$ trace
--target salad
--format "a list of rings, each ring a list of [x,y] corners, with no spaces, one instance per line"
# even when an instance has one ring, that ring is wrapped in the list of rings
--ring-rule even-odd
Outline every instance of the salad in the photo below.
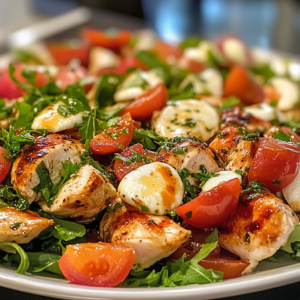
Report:
[[[126,286],[170,287],[217,282],[253,272],[260,261],[298,260],[300,251],[300,228],[297,213],[300,209],[300,151],[299,78],[290,73],[289,61],[258,62],[250,49],[237,37],[228,35],[213,41],[190,37],[178,45],[169,45],[158,39],[154,33],[146,30],[131,33],[126,31],[105,32],[87,28],[82,30],[82,40],[39,44],[14,51],[14,61],[0,72],[0,249],[1,265],[22,274],[45,272],[50,276],[64,277],[72,283],[84,285],[105,287]]]

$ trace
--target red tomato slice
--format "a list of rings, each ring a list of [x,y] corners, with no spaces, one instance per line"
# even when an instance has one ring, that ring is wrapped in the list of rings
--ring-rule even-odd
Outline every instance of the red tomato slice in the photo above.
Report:
[[[62,65],[68,65],[71,60],[76,59],[80,60],[82,65],[87,66],[89,61],[89,47],[85,45],[81,44],[77,45],[74,46],[67,43],[50,43],[46,45],[48,49],[57,64]]]
[[[74,84],[78,82],[81,79],[87,76],[88,76],[88,72],[86,68],[82,66],[78,66],[70,67],[72,66],[67,66],[60,70],[55,79],[57,86],[64,90],[68,85]]]
[[[190,59],[188,59],[187,62],[187,69],[192,73],[196,74],[201,72],[205,69],[205,65],[197,61]]]
[[[248,177],[249,182],[258,181],[265,185],[271,192],[275,193],[280,191],[291,183],[295,178],[299,171],[300,159],[300,148],[291,142],[285,142],[272,138],[271,138],[261,140],[251,165]]]
[[[217,227],[222,225],[230,216],[235,210],[237,206],[239,198],[239,195],[242,189],[239,180],[236,178],[223,183],[207,192],[201,192],[199,196],[196,198],[176,209],[177,213],[184,221],[193,226],[197,228]]]
[[[161,83],[150,89],[140,96],[138,97],[131,103],[122,110],[121,113],[122,114],[129,112],[134,119],[139,120],[145,120],[150,119],[154,111],[162,109],[167,101],[168,97],[168,92],[165,86]]]
[[[112,126],[102,132],[93,138],[90,144],[93,153],[103,155],[118,152],[122,152],[123,149],[128,146],[132,139],[133,133],[133,124],[132,119],[129,113],[126,113],[115,123],[119,126]]]
[[[147,70],[146,66],[136,58],[134,57],[127,57],[122,60],[119,66],[112,68],[105,68],[101,70],[100,71],[98,75],[107,74],[113,74],[124,75],[129,68],[138,68],[143,70]]]
[[[83,35],[83,39],[89,43],[89,44],[106,48],[116,51],[120,49],[120,47],[128,43],[130,39],[130,35],[131,36],[129,31],[120,31],[115,34],[109,34],[102,31],[97,30],[89,28],[85,28],[82,33]]]
[[[8,99],[13,99],[18,98],[24,95],[26,92],[17,85],[10,77],[8,69],[2,73],[2,74],[0,78],[0,97],[2,97]],[[15,69],[14,76],[19,82],[24,83],[28,83],[27,79],[22,76],[22,72],[24,69],[24,65],[20,64],[16,65],[15,64]],[[37,87],[40,87],[44,85],[48,82],[48,79],[46,75],[42,73],[38,72],[36,72],[35,83]]]
[[[239,98],[246,104],[254,104],[262,102],[264,99],[264,92],[261,86],[251,80],[251,79],[246,68],[240,65],[237,65],[233,67],[225,80],[224,87],[224,96],[227,97],[231,96],[235,96]]]
[[[11,163],[11,159],[8,151],[2,147],[0,147],[0,183],[2,183],[7,175],[10,169]]]
[[[239,277],[241,274],[249,264],[240,260],[238,257],[222,248],[218,245],[215,250],[210,253],[208,257],[199,262],[200,265],[207,269],[212,269],[218,271],[224,272],[224,279],[228,279],[232,278]],[[211,232],[211,230],[205,230],[197,229],[189,225],[185,225],[184,227],[192,232],[189,242],[185,245],[174,252],[171,256],[172,259],[177,259],[181,258],[184,253],[186,253],[187,258],[191,259],[197,254],[205,240]]]
[[[133,249],[105,243],[84,243],[82,244],[68,245],[65,252],[59,260],[59,267],[63,274],[71,283],[83,285],[103,287],[113,287],[125,280],[133,265],[135,257],[135,250]]]
[[[129,163],[124,162],[120,159],[116,159],[114,162],[113,166],[115,174],[118,180],[121,181],[126,175],[135,170],[146,163],[144,160],[140,161],[136,161]],[[124,157],[132,157],[133,153],[133,149],[134,151],[150,160],[151,162],[156,160],[156,154],[150,151],[145,151],[142,144],[136,144],[122,151],[121,154]]]

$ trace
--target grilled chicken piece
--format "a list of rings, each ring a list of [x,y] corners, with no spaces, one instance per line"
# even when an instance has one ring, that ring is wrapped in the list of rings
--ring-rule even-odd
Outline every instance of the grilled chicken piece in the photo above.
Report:
[[[118,202],[108,207],[107,212],[103,218],[100,225],[100,234],[104,242],[108,242],[128,247],[135,248],[136,254],[133,269],[141,269],[148,268],[156,262],[170,255],[182,245],[187,242],[192,232],[183,228],[172,220],[164,216],[158,216],[148,215],[134,211],[129,211],[124,204]]]
[[[299,222],[299,219],[289,206],[270,192],[266,190],[262,190],[256,194],[254,191],[248,192],[244,192],[240,199],[239,204],[229,223],[228,228],[221,232],[219,239],[219,244],[226,249],[237,255],[243,260],[251,263],[252,269],[262,260],[271,256],[282,246],[286,243],[290,234]],[[252,271],[247,268],[246,272]]]
[[[222,167],[226,165],[226,161],[227,162],[229,157],[235,150],[239,141],[242,136],[241,134],[237,134],[238,129],[234,127],[228,126],[230,127],[223,128],[216,137],[209,145],[209,147],[215,155],[216,156],[219,163]]]
[[[258,143],[256,141],[252,141],[240,140],[235,150],[228,158],[227,162],[229,162],[226,167],[225,170],[230,171],[234,171],[238,170],[243,172],[244,179],[246,177],[247,177],[253,159],[255,154],[256,143]]]
[[[61,171],[63,167],[63,163],[69,159],[72,163],[82,163],[79,155],[85,152],[84,145],[66,135],[53,134],[45,137],[40,136],[36,137],[35,143],[25,148],[19,155],[13,164],[11,174],[11,182],[15,190],[30,202],[36,201],[41,199],[41,194],[34,191],[33,188],[37,186],[40,182],[38,174],[36,170],[40,163],[44,163],[49,172],[50,177],[54,185],[60,184],[61,179]]]
[[[44,211],[55,215],[62,218],[76,218],[82,220],[89,220],[106,207],[112,201],[113,201],[116,195],[116,190],[112,184],[110,183],[108,179],[101,176],[100,172],[90,165],[85,165],[79,169],[79,171],[68,180],[59,193],[58,196],[50,207],[48,207],[47,203],[43,201],[39,201],[39,204]]]
[[[261,120],[261,119],[252,116],[243,111],[238,107],[234,107],[233,109],[226,109],[222,111],[221,124],[221,129],[225,129],[223,128],[234,125],[239,126],[237,127],[245,126],[249,132],[262,131],[268,129],[272,126],[270,122]]]
[[[15,242],[19,244],[27,243],[36,237],[44,230],[48,227],[53,224],[53,220],[48,219],[40,217],[37,213],[29,211],[21,211],[16,209],[12,207],[4,207],[0,209],[0,242]]]
[[[198,173],[201,165],[204,165],[208,172],[219,171],[220,169],[214,159],[214,155],[212,151],[202,143],[199,143],[191,141],[183,141],[173,147],[167,151],[163,150],[159,153],[157,161],[163,162],[172,166],[178,171],[179,171],[185,168],[192,173]],[[182,154],[175,154],[181,151],[182,149]]]

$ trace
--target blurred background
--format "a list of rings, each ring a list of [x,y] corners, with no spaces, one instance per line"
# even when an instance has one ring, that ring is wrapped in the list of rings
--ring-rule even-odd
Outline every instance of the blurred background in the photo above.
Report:
[[[26,36],[26,31],[21,32],[12,39],[11,34],[29,26],[33,27],[40,22],[55,17],[74,12],[68,18],[54,24],[49,23],[44,30],[45,37],[65,37],[77,35],[79,25],[83,23],[96,28],[104,29],[110,27],[120,27],[132,30],[146,27],[155,29],[161,38],[168,42],[177,42],[189,35],[198,35],[209,38],[213,38],[228,32],[238,34],[248,45],[275,49],[300,54],[300,45],[298,38],[300,31],[300,1],[294,0],[76,0],[0,0],[0,52],[5,52],[9,47],[22,40],[26,43],[30,37]],[[82,11],[79,7],[86,7],[91,9],[91,15],[87,10]],[[63,28],[63,32],[58,32],[57,27]]]

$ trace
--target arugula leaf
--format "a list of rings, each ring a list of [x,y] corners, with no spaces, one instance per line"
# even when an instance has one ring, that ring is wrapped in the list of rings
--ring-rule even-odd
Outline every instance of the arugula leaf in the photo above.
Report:
[[[298,248],[296,253],[295,252],[293,248],[295,242],[300,242],[300,224],[297,224],[294,229],[289,236],[288,240],[285,245],[282,246],[281,249],[282,250],[291,254],[297,254],[295,255],[298,257],[300,254],[300,248],[298,251]],[[299,250],[299,254],[298,252]],[[300,260],[300,257],[299,258]]]
[[[276,76],[275,72],[270,68],[270,64],[266,63],[263,64],[250,67],[251,72],[255,74],[256,75],[258,75],[263,78],[264,82],[265,83],[269,81],[272,78]]]
[[[300,134],[300,122],[296,121],[296,120],[294,117],[290,119],[284,123],[284,126],[290,127],[292,131],[298,134]]]
[[[140,72],[136,72],[130,75],[132,76],[136,76],[131,80],[128,79],[130,78],[125,78],[124,82],[121,84],[122,88],[122,89],[126,89],[132,87],[142,87],[140,88],[144,89],[148,86],[148,82],[138,73]]]
[[[184,186],[185,194],[184,199],[183,197],[183,202],[186,203],[197,197],[198,197],[200,191],[199,190],[196,186],[190,184],[189,180],[187,178],[192,174],[185,168],[182,169],[182,170],[178,172],[180,176]]]
[[[12,112],[14,104],[15,103],[11,102],[6,106],[6,102],[0,98],[0,119],[7,119],[7,118],[12,116]]]
[[[43,95],[56,96],[57,96],[63,93],[63,91],[53,82],[49,82],[44,86],[40,88],[40,92],[41,91]],[[68,85],[66,90],[67,90],[69,86]],[[68,96],[72,96],[74,95],[70,95]]]
[[[161,142],[161,146],[160,147],[157,151],[157,153],[164,149],[167,151],[168,151],[174,147],[178,144],[182,142],[189,141],[199,143],[201,143],[201,141],[197,138],[193,136],[187,137],[183,137],[177,136],[169,140],[165,139],[165,141]]]
[[[25,210],[29,209],[30,204],[29,201],[19,194],[16,193],[14,189],[10,186],[6,186],[6,185],[0,187],[0,197],[6,205],[14,207],[20,210]]]
[[[180,48],[184,50],[184,49],[192,47],[197,47],[202,40],[201,38],[197,37],[190,37],[185,39],[179,44],[179,46]]]
[[[31,129],[31,125],[33,121],[35,115],[32,107],[30,104],[22,102],[16,102],[16,107],[18,111],[19,115],[17,119],[13,124],[13,127],[16,129],[22,128],[23,129]]]
[[[241,194],[243,194],[248,192],[251,194],[246,198],[249,200],[253,199],[258,196],[259,196],[261,191],[263,190],[267,190],[267,189],[263,184],[258,181],[254,181],[250,183],[247,188],[242,191]]]
[[[142,162],[148,163],[152,162],[152,159],[150,159],[147,157],[143,155],[142,155],[134,150],[132,150],[132,156],[130,157],[125,157],[120,154],[121,153],[116,153],[114,157],[114,159],[119,159],[123,161],[127,164],[129,164],[133,162]]]
[[[153,150],[157,149],[159,145],[160,145],[166,141],[166,138],[158,136],[154,131],[155,130],[143,129],[137,129],[135,126],[133,132],[133,137],[131,142],[130,145],[135,145],[133,144],[141,143],[145,149]]]
[[[84,107],[87,111],[91,110],[89,103],[85,95],[85,93],[84,88],[78,83],[74,83],[76,84],[68,85],[67,87],[65,91],[65,92],[69,97],[73,99],[77,99],[82,103]]]
[[[0,250],[4,251],[8,253],[12,253],[14,254],[18,253],[18,255],[20,258],[20,260],[18,268],[16,272],[20,274],[25,274],[29,267],[29,262],[28,257],[26,253],[23,249],[22,247],[15,243],[7,242],[3,242],[1,243],[0,244]]]
[[[282,131],[282,130],[277,131],[279,132],[274,133],[272,137],[281,141],[290,142],[292,141],[291,136],[290,136]]]
[[[191,177],[202,180],[199,186],[201,189],[204,185],[210,178],[219,176],[220,174],[217,173],[213,171],[214,172],[209,173],[203,164],[202,166],[201,164],[200,169],[201,173],[195,173],[191,175],[193,176]]]
[[[121,81],[121,77],[117,75],[109,74],[105,74],[103,75],[102,75],[97,84],[97,88],[95,96],[96,101],[97,99],[98,107],[101,108],[106,107],[110,105],[113,105],[115,102],[113,97],[117,87]]]
[[[240,104],[241,102],[241,100],[239,98],[232,96],[228,98],[223,101],[222,105],[220,105],[220,109],[227,109]]]
[[[148,69],[159,68],[167,69],[167,66],[159,59],[157,55],[151,52],[144,50],[142,50],[136,54],[136,58],[142,62]]]
[[[67,116],[71,114],[74,115],[75,115],[86,110],[84,104],[79,100],[75,98],[66,96],[67,95],[61,95],[56,98],[56,102],[62,102],[66,105],[65,106],[61,105],[59,105],[60,109],[59,107],[58,112],[62,114],[63,116]]]
[[[173,90],[170,89],[169,92],[169,98],[170,103],[172,103],[171,101],[185,100],[186,99],[195,98],[196,94],[194,90],[193,82],[192,84],[191,82],[182,90],[181,90],[173,88]]]
[[[218,231],[215,229],[211,235],[207,239],[206,244],[203,244],[201,250],[191,259],[187,261],[186,258],[186,254],[176,261],[168,261],[166,265],[159,271],[152,270],[152,272],[148,271],[139,271],[141,272],[131,271],[124,284],[128,285],[130,287],[146,286],[153,287],[157,286],[162,287],[168,287],[181,286],[191,284],[202,284],[223,281],[223,273],[218,271],[208,270],[199,265],[198,263],[209,255],[216,247],[218,243]]]

